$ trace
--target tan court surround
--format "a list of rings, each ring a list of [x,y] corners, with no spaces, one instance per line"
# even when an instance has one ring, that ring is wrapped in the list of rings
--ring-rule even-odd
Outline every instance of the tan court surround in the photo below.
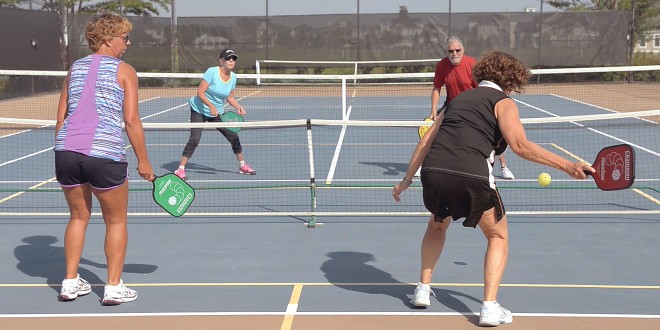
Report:
[[[0,318],[0,328],[5,329],[38,329],[61,330],[79,329],[110,330],[145,330],[149,329],[168,330],[182,329],[191,330],[220,329],[253,330],[407,330],[437,330],[444,329],[453,330],[484,329],[477,326],[478,318],[475,314],[468,316],[297,316],[293,319],[290,327],[283,326],[285,316],[157,316],[107,317],[9,318]],[[514,323],[498,326],[497,329],[508,330],[615,330],[660,329],[660,319],[643,318],[581,317],[514,317]]]

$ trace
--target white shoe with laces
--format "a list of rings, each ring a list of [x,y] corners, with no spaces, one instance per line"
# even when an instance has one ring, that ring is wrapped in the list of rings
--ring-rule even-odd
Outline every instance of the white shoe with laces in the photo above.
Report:
[[[431,290],[429,285],[424,285],[419,282],[414,292],[413,297],[411,300],[411,304],[417,307],[426,307],[430,306],[430,297],[432,294],[435,298],[435,293]]]
[[[489,307],[482,305],[480,313],[479,326],[497,326],[501,324],[505,324],[512,323],[512,315],[510,311],[498,304],[500,303],[495,302],[495,304]]]
[[[88,294],[92,291],[90,283],[77,275],[77,277],[73,279],[63,279],[62,284],[61,290],[59,295],[59,299],[63,301],[70,301],[75,299],[79,296],[82,296]]]
[[[505,167],[501,168],[502,173],[502,177],[505,179],[510,180],[514,180],[515,178],[513,174],[508,167]]]
[[[129,302],[133,301],[137,299],[138,295],[136,291],[127,287],[123,283],[121,279],[119,284],[114,286],[108,285],[105,286],[103,299],[102,300],[102,305],[118,305],[122,303]]]

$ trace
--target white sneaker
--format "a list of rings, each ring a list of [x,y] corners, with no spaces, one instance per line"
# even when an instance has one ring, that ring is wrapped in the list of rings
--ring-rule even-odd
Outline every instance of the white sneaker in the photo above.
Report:
[[[421,166],[420,169],[419,167],[414,175],[414,177],[420,177],[421,173]]]
[[[411,304],[417,307],[426,307],[430,306],[430,297],[432,294],[435,298],[435,294],[429,287],[425,288],[423,284],[419,283],[418,284],[414,292],[413,297],[411,300]]]
[[[506,309],[501,306],[497,302],[489,308],[482,304],[479,321],[479,326],[497,326],[501,324],[505,324],[512,323],[512,315],[510,311]]]
[[[502,170],[502,176],[504,179],[511,180],[515,179],[514,175],[513,174],[508,168],[509,167],[504,167],[500,169]]]
[[[82,296],[90,293],[92,289],[90,283],[77,275],[77,277],[73,279],[63,279],[62,284],[61,291],[58,297],[63,301],[70,301],[76,299],[78,296]]]
[[[115,286],[106,285],[104,291],[104,296],[102,300],[102,305],[118,305],[122,303],[129,302],[133,301],[137,299],[138,295],[136,291],[127,287],[123,283],[122,279],[119,284]]]

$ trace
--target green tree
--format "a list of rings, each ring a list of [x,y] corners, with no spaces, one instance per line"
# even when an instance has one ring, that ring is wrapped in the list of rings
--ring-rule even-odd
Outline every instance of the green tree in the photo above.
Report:
[[[122,14],[128,14],[136,16],[150,16],[159,14],[159,7],[169,12],[172,0],[108,0],[104,1],[94,0],[0,0],[0,7],[26,8],[28,4],[34,9],[53,12],[57,14],[60,19],[60,43],[61,57],[64,69],[68,69],[71,63],[71,60],[69,55],[70,51],[67,46],[68,35],[77,36],[77,33],[69,33],[73,27],[75,30],[74,17],[79,14],[94,15],[108,12]]]
[[[589,1],[571,0],[550,0],[545,2],[556,8],[564,10],[573,11],[602,10],[619,10],[632,12],[633,5],[635,6],[634,11],[634,41],[640,41],[649,30],[660,28],[660,0],[593,0]]]
[[[645,38],[648,31],[654,30],[660,28],[660,0],[593,0],[589,1],[571,0],[550,0],[545,2],[556,8],[564,10],[573,11],[602,10],[616,10],[627,11],[630,13],[632,36],[630,40],[628,52],[628,61],[631,66],[634,61],[634,47],[635,43],[641,41]]]

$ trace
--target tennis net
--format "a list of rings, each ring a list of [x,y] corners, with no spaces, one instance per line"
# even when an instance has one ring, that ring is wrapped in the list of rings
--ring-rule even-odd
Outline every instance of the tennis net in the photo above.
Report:
[[[310,119],[235,123],[144,123],[150,159],[157,174],[174,171],[192,126],[205,128],[202,141],[186,169],[190,184],[197,189],[196,199],[185,217],[283,216],[310,217],[312,222],[319,216],[426,216],[419,179],[404,194],[401,203],[392,202],[391,187],[401,180],[417,140],[417,128],[423,121],[384,121]],[[637,179],[631,189],[608,192],[598,190],[593,180],[574,180],[562,172],[525,161],[508,151],[507,159],[516,176],[515,180],[496,179],[508,213],[516,214],[660,214],[660,180],[656,172],[660,165],[659,129],[660,110],[561,117],[524,118],[523,123],[529,139],[569,159],[591,162],[601,147],[627,142],[635,147]],[[53,173],[53,121],[2,118],[0,162],[0,216],[26,217],[68,216],[68,209]],[[151,199],[151,183],[141,180],[134,169],[136,162],[129,146],[130,191],[129,214],[137,216],[167,216]],[[243,126],[239,134],[247,161],[258,173],[254,176],[239,176],[237,163],[228,144],[214,127]],[[536,178],[540,172],[549,172],[553,178],[552,184],[544,189],[537,184]],[[527,110],[528,102],[517,100],[523,113]],[[101,210],[95,205],[96,215]]]
[[[187,168],[191,184],[199,190],[198,198],[187,214],[194,216],[286,215],[294,216],[327,215],[413,215],[426,214],[421,202],[421,191],[418,181],[399,204],[391,202],[390,189],[401,178],[417,140],[416,128],[429,113],[433,73],[409,74],[329,75],[239,75],[236,97],[248,112],[240,135],[247,161],[258,173],[255,177],[237,176],[237,165],[228,143],[213,129],[205,130],[201,143]],[[630,143],[636,146],[638,174],[633,188],[622,192],[599,192],[591,180],[575,181],[561,173],[525,162],[510,152],[507,160],[517,179],[512,181],[498,180],[508,211],[515,213],[547,213],[596,212],[657,213],[660,207],[656,169],[660,158],[657,143],[660,66],[535,70],[525,94],[514,96],[530,139],[566,157],[590,162],[600,148],[617,143]],[[53,121],[65,72],[0,70],[0,174],[0,215],[66,215],[68,210],[53,174]],[[183,74],[139,73],[140,111],[146,131],[151,160],[158,174],[174,171],[190,130],[188,99],[195,94],[202,74]],[[163,214],[150,199],[150,184],[131,172],[131,214]],[[542,190],[535,181],[540,172],[550,172],[554,182]],[[312,188],[310,164],[313,159],[315,180]],[[311,208],[312,192],[316,193],[317,207]],[[311,133],[308,141],[308,119]]]

